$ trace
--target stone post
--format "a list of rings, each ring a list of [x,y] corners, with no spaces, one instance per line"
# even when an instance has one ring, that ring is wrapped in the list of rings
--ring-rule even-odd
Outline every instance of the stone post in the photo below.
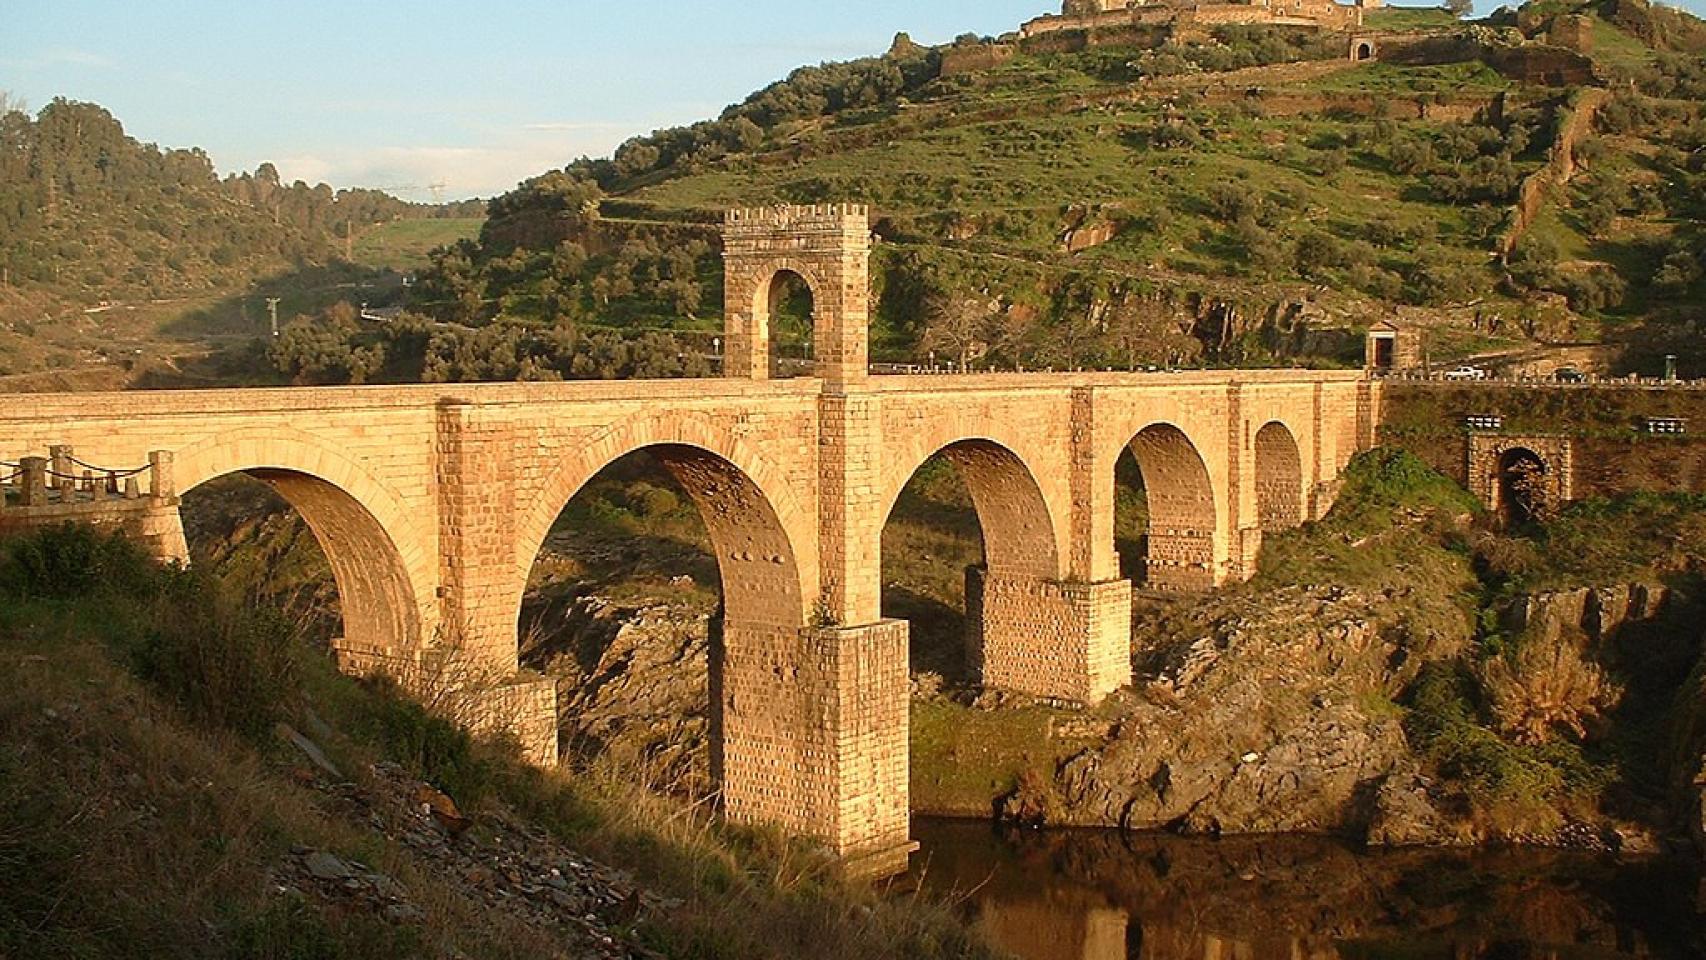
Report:
[[[35,507],[44,506],[48,502],[47,485],[47,477],[49,462],[45,457],[26,457],[21,460],[22,479],[21,507]]]
[[[173,455],[170,451],[151,451],[149,455],[149,470],[151,482],[150,496],[157,499],[176,499],[176,494]]]
[[[54,445],[49,447],[50,468],[53,474],[51,485],[60,491],[62,499],[69,501],[74,497],[76,486],[72,445]]]

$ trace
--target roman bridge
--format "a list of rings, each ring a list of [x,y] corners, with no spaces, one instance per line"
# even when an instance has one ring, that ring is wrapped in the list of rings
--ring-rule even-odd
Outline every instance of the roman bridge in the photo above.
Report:
[[[49,464],[154,465],[136,497],[171,515],[181,495],[220,477],[243,473],[269,483],[303,515],[333,567],[345,622],[338,652],[349,669],[403,669],[446,647],[509,679],[505,702],[532,716],[532,744],[543,761],[555,760],[553,688],[518,676],[518,617],[533,561],[568,500],[603,468],[629,453],[648,450],[694,499],[714,546],[723,589],[723,630],[711,653],[713,762],[726,815],[818,837],[846,856],[884,858],[908,848],[908,625],[881,616],[881,531],[904,486],[925,461],[942,454],[959,468],[983,529],[985,562],[970,596],[974,656],[988,685],[1089,703],[1130,682],[1131,583],[1121,578],[1114,528],[1115,463],[1126,449],[1136,454],[1150,507],[1146,589],[1200,590],[1250,575],[1263,534],[1322,514],[1344,464],[1373,439],[1377,387],[1357,372],[1263,371],[870,376],[865,356],[868,229],[863,208],[837,206],[733,212],[726,223],[729,375],[715,380],[339,387],[0,397],[0,460],[18,462],[59,447]],[[791,270],[813,290],[816,376],[769,379],[766,305],[777,276]],[[0,523],[49,502],[44,481],[72,499],[79,484],[37,458],[21,492],[0,500]],[[182,553],[182,534],[166,522],[149,530],[165,554]]]

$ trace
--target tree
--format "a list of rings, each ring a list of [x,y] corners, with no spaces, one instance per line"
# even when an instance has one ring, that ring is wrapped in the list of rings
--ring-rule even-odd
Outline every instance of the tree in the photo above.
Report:
[[[999,309],[999,303],[986,295],[970,294],[954,291],[936,291],[926,301],[927,323],[919,345],[921,350],[954,356],[962,368],[968,364],[974,352],[987,345],[991,333],[989,322]]]

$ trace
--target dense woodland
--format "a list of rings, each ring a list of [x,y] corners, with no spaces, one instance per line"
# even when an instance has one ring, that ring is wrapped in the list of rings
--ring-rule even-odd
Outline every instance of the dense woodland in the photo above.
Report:
[[[326,184],[284,183],[270,163],[250,173],[219,178],[209,157],[199,149],[165,149],[128,137],[118,119],[98,105],[57,98],[34,115],[0,100],[0,270],[7,285],[41,290],[79,301],[158,297],[243,285],[265,272],[330,261],[353,230],[396,219],[452,214],[458,210],[407,203],[375,189],[335,190]]]

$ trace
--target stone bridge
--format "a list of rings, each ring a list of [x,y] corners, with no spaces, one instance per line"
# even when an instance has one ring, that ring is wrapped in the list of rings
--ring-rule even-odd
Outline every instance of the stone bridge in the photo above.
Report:
[[[1362,374],[1280,371],[869,376],[866,352],[869,231],[864,208],[832,206],[731,212],[726,223],[728,377],[717,380],[305,388],[0,397],[0,459],[16,461],[60,445],[91,464],[155,464],[145,496],[158,505],[217,478],[242,472],[270,484],[302,514],[329,558],[342,601],[345,634],[337,648],[351,669],[397,668],[446,645],[511,678],[517,674],[518,617],[530,570],[561,510],[585,483],[624,454],[648,450],[696,501],[714,546],[723,586],[723,630],[711,653],[713,760],[726,816],[819,837],[846,857],[889,861],[908,848],[908,625],[881,617],[881,531],[903,487],[925,461],[941,453],[957,466],[974,500],[986,551],[968,612],[986,684],[1089,703],[1130,682],[1131,583],[1122,579],[1114,534],[1115,461],[1129,448],[1141,467],[1150,508],[1146,588],[1198,590],[1249,576],[1263,534],[1323,514],[1348,458],[1373,443],[1375,388]],[[770,380],[767,337],[770,291],[790,271],[814,293],[815,376]],[[514,679],[512,703],[544,713],[536,744],[543,760],[556,757],[551,686]]]

